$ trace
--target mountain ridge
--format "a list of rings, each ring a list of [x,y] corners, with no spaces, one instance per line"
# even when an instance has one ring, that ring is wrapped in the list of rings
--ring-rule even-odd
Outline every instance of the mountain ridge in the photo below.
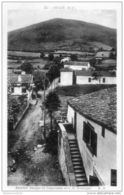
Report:
[[[96,24],[86,22],[78,20],[55,18],[50,20],[49,20],[30,25],[30,26],[25,27],[8,32],[8,49],[11,50],[18,50],[37,51],[49,49],[55,49],[66,48],[71,47],[72,49],[77,48],[82,48],[83,51],[86,47],[90,47],[93,45],[91,44],[88,46],[89,41],[90,42],[100,42],[107,45],[112,47],[116,47],[116,29],[114,29]]]

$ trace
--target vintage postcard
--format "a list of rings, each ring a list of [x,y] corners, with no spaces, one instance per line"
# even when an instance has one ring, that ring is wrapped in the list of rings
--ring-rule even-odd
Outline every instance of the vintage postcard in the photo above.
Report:
[[[77,191],[86,194],[95,193],[121,193],[123,185],[123,167],[122,160],[123,156],[122,109],[122,89],[123,85],[122,80],[123,76],[122,67],[122,55],[123,47],[122,42],[123,20],[123,5],[122,1],[52,1],[2,1],[1,5],[1,104],[2,112],[1,119],[2,123],[1,134],[2,151],[1,156],[1,188],[3,193],[9,192],[13,193],[22,192],[24,193],[50,191]]]

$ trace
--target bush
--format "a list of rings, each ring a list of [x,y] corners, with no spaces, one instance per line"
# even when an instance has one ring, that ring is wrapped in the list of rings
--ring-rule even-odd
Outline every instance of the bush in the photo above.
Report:
[[[52,131],[50,132],[48,137],[46,139],[46,143],[45,152],[51,153],[53,155],[57,155],[58,149],[58,135],[57,131],[53,130],[55,131]]]

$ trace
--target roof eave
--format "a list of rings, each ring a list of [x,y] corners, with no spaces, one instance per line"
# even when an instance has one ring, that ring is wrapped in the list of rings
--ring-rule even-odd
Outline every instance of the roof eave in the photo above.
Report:
[[[94,122],[100,125],[101,126],[105,127],[107,129],[115,134],[117,134],[117,132],[112,128],[111,128],[107,125],[103,123],[102,122],[92,118],[92,117],[89,116],[83,113],[79,110],[76,108],[75,109],[75,105],[74,107],[69,101],[71,100],[68,100],[67,102],[69,105],[70,106],[77,112],[81,115]]]

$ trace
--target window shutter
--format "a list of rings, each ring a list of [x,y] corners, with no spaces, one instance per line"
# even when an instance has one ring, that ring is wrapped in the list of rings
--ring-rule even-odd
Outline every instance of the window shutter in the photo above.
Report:
[[[96,157],[97,155],[97,134],[96,133],[92,131],[91,134],[91,146],[93,150],[93,153]]]
[[[88,127],[86,123],[87,122],[83,122],[83,139],[87,144],[89,142],[90,136],[90,132]]]
[[[117,186],[117,170],[112,169],[111,172],[111,186]]]

